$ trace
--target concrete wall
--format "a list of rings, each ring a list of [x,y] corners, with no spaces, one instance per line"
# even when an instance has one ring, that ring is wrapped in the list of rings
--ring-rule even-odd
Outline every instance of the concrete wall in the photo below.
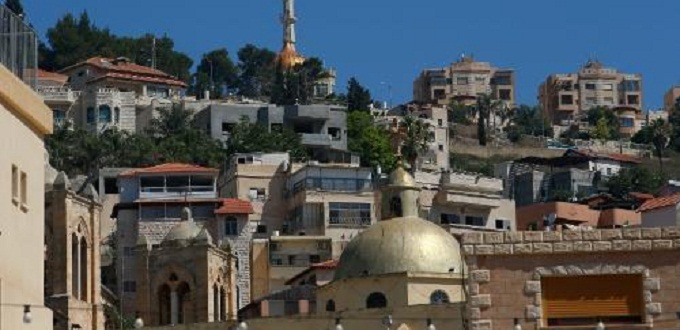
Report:
[[[3,66],[0,66],[0,178],[0,226],[0,318],[0,330],[19,329],[52,329],[52,312],[44,306],[44,240],[45,224],[44,216],[45,150],[42,137],[52,132],[52,113],[44,104],[41,98]],[[12,166],[16,166],[19,176],[21,172],[26,173],[26,202],[22,204],[21,197],[13,200],[12,187]],[[33,321],[29,324],[23,323],[24,305],[30,305]]]
[[[680,205],[676,205],[675,207],[668,207],[642,212],[642,217],[641,223],[642,227],[674,227],[680,225]]]

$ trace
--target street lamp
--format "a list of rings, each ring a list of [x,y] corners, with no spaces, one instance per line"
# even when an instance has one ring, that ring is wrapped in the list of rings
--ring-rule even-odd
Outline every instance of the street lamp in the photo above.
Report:
[[[522,330],[522,327],[518,318],[515,318],[514,321],[514,328],[512,329],[517,330]]]
[[[135,329],[139,329],[143,327],[144,327],[144,323],[141,317],[139,312],[136,313],[136,318],[134,322],[133,326]]]
[[[428,318],[427,321],[427,325],[426,330],[436,330],[436,328],[433,323],[431,318]]]
[[[341,319],[340,318],[336,318],[335,322],[336,326],[335,325],[335,330],[344,330],[344,329],[341,323]]]
[[[388,330],[390,330],[393,323],[393,320],[392,315],[388,315],[384,317],[382,321],[383,325],[385,325]]]
[[[32,322],[32,318],[31,307],[30,305],[24,305],[24,309],[23,320],[24,323],[28,324]]]

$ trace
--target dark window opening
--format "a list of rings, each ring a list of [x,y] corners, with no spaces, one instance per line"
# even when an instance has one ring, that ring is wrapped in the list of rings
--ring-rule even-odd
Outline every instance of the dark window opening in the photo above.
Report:
[[[368,309],[383,308],[387,307],[387,300],[384,294],[383,294],[379,292],[373,292],[367,297],[366,302],[366,308]]]
[[[329,312],[333,312],[337,309],[336,308],[334,300],[328,300],[326,304],[326,306],[325,310]]]
[[[402,217],[403,215],[402,203],[400,198],[398,197],[393,197],[390,202],[390,210],[393,216],[396,217]]]

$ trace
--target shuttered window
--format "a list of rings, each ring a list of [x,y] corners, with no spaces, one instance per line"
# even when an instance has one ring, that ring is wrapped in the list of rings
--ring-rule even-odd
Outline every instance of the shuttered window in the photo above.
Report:
[[[599,318],[608,321],[624,323],[638,323],[643,319],[642,275],[594,275],[592,276],[546,277],[541,279],[544,314],[548,325],[565,325],[590,324]]]

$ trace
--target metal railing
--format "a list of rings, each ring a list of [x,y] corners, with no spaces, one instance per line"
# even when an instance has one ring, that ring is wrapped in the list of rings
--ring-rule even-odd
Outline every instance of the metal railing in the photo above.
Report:
[[[14,14],[9,8],[4,5],[0,4],[0,63],[21,79],[34,90],[37,82],[38,56],[38,43],[37,34],[33,28],[24,21],[23,17]]]

